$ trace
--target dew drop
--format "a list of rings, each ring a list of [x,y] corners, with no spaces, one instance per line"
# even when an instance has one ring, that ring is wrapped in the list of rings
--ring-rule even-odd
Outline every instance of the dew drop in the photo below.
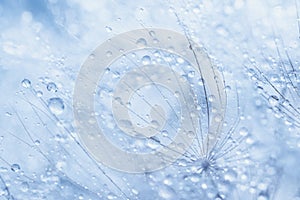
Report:
[[[111,51],[107,51],[106,54],[107,57],[111,57],[112,56],[112,52]]]
[[[241,136],[247,136],[249,133],[248,129],[246,127],[242,127],[239,132]]]
[[[180,57],[179,57],[176,59],[179,64],[183,64],[184,63],[184,59]]]
[[[62,99],[60,98],[50,98],[48,101],[48,106],[50,110],[53,114],[58,115],[62,113],[64,109],[64,104]]]
[[[41,91],[36,91],[36,96],[38,97],[42,97],[43,96],[43,92]]]
[[[143,65],[147,65],[150,64],[151,60],[151,58],[150,57],[146,55],[146,57],[145,55],[142,59],[142,63]]]
[[[257,199],[258,200],[268,200],[269,199],[266,195],[262,194],[260,194]]]
[[[25,79],[21,82],[23,87],[26,88],[30,88],[31,86],[31,81],[27,79]]]
[[[155,32],[154,31],[150,31],[149,34],[150,36],[154,37],[155,36]]]
[[[12,164],[11,166],[11,170],[15,172],[18,172],[20,170],[20,166],[17,164]]]
[[[40,145],[40,141],[39,140],[35,140],[34,143],[36,146]]]
[[[117,196],[115,194],[111,193],[110,192],[107,196],[107,199],[111,200],[116,199],[117,199]]]
[[[136,43],[139,47],[142,47],[147,45],[147,41],[143,38],[141,38],[137,40]]]
[[[125,118],[125,120],[121,120],[119,121],[119,125],[124,128],[131,128],[132,126],[132,124],[130,120],[126,120]]]
[[[163,199],[174,199],[176,195],[175,192],[171,187],[165,186],[166,187],[161,187],[159,190],[159,196]]]
[[[200,179],[198,175],[196,174],[192,175],[190,177],[191,182],[196,183],[200,181]]]
[[[111,32],[112,30],[112,28],[108,26],[105,27],[105,28],[107,32]]]
[[[7,115],[5,116],[11,117],[12,115],[12,113],[8,112],[4,113]]]
[[[189,78],[193,78],[195,75],[195,71],[190,71],[189,73],[188,71],[188,76]]]
[[[21,182],[21,191],[23,192],[27,192],[29,189],[29,184],[27,182],[23,182],[22,184]]]
[[[272,107],[273,105],[273,107],[278,105],[279,99],[277,96],[273,95],[271,95],[268,99],[269,102]]]
[[[53,82],[51,82],[47,84],[47,90],[51,92],[57,92],[57,87],[55,83]]]

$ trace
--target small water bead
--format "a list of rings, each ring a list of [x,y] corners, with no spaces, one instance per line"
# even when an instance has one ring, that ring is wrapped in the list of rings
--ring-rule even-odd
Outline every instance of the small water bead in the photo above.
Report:
[[[179,64],[183,64],[185,62],[183,58],[179,57],[176,59]]]
[[[95,59],[95,54],[90,54],[89,57],[91,59]]]
[[[249,133],[248,129],[246,127],[242,127],[239,132],[241,136],[247,136]]]
[[[161,186],[158,192],[159,196],[163,199],[174,199],[176,197],[176,193],[175,192],[171,187],[167,186],[163,186],[162,188]]]
[[[22,182],[21,185],[21,191],[23,192],[27,192],[29,189],[29,184],[26,182]]]
[[[18,164],[12,164],[11,166],[11,170],[15,172],[21,171],[19,170],[21,169],[20,166]]]
[[[64,106],[65,108],[63,100],[61,98],[57,98],[57,97],[55,98],[50,98],[48,101],[48,106],[50,110],[53,114],[57,115],[61,114],[64,110]]]
[[[136,44],[140,47],[146,46],[147,45],[147,41],[143,38],[139,38],[136,42]]]
[[[257,199],[258,200],[268,200],[269,199],[267,195],[263,194],[260,194]]]
[[[39,140],[35,140],[34,143],[37,147],[38,146],[40,145],[40,141]]]
[[[36,96],[38,97],[42,97],[43,96],[43,92],[41,91],[36,91]]]
[[[271,95],[268,99],[268,100],[270,104],[270,105],[274,107],[278,105],[279,101],[279,98],[277,96],[273,95]]]
[[[214,102],[216,99],[217,98],[213,95],[209,95],[208,98],[209,103],[210,102]]]
[[[195,71],[192,71],[188,72],[188,77],[191,78],[195,77]]]
[[[105,27],[105,28],[107,32],[111,32],[112,30],[112,28],[108,26]]]
[[[53,82],[51,82],[47,84],[47,90],[51,92],[57,92],[58,89],[55,83]]]
[[[143,65],[147,65],[151,63],[151,59],[150,56],[147,55],[142,58],[142,63]]]
[[[112,56],[112,52],[111,51],[107,51],[106,54],[107,57],[111,57]]]
[[[24,88],[30,88],[31,86],[31,81],[27,79],[24,79],[21,83]]]
[[[6,112],[5,115],[9,117],[13,116],[12,115],[12,113],[8,112]]]
[[[155,32],[154,31],[150,31],[149,34],[150,36],[154,37],[155,36]]]
[[[116,199],[117,199],[117,197],[114,193],[110,193],[107,195],[107,199],[111,200]]]

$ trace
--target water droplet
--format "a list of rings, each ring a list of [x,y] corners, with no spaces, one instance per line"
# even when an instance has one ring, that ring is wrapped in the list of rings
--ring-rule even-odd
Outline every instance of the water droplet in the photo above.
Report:
[[[50,98],[48,101],[48,106],[50,110],[53,114],[58,115],[62,113],[64,109],[64,104],[62,99],[60,98]]]
[[[81,193],[78,197],[79,200],[83,200],[84,198],[84,197]]]
[[[179,57],[176,59],[179,64],[183,64],[184,63],[184,59],[180,57]]]
[[[188,71],[188,76],[189,78],[193,78],[195,75],[195,71],[190,71],[189,73]]]
[[[119,125],[124,128],[131,128],[132,126],[132,122],[129,120],[128,120],[124,119],[126,120],[121,120],[119,121]]]
[[[47,90],[51,92],[57,92],[57,87],[55,83],[53,82],[51,82],[47,84]]]
[[[8,112],[4,113],[7,114],[5,115],[9,117],[12,116],[12,113]]]
[[[111,200],[116,199],[117,199],[117,196],[115,194],[111,193],[110,192],[107,196],[107,199]]]
[[[266,196],[268,195],[262,194],[260,194],[257,199],[258,200],[267,200],[270,199]]]
[[[107,51],[106,54],[107,57],[111,57],[112,56],[112,52],[111,51]]]
[[[41,91],[36,91],[36,96],[38,97],[42,97],[43,96],[43,92]]]
[[[201,184],[202,189],[204,189],[204,190],[208,188],[207,184],[203,183],[204,184]]]
[[[213,95],[209,95],[208,98],[209,103],[210,102],[214,102],[216,99],[217,98]]]
[[[143,38],[141,38],[137,40],[136,43],[139,47],[142,47],[147,45],[147,41]]]
[[[171,187],[165,186],[166,187],[161,187],[159,190],[159,196],[164,199],[174,199],[176,196],[175,192]]]
[[[150,57],[146,55],[146,57],[145,55],[142,59],[142,63],[143,65],[147,65],[151,63],[151,58]]]
[[[155,32],[154,31],[150,31],[149,34],[150,36],[154,37],[155,36]]]
[[[274,107],[278,105],[279,101],[279,98],[277,96],[273,95],[271,95],[268,99],[268,100],[270,104],[270,105]]]
[[[26,88],[30,88],[31,86],[31,81],[27,79],[25,79],[21,82],[23,87]]]
[[[36,146],[40,145],[40,141],[39,140],[35,140],[34,143]]]
[[[200,181],[200,177],[196,174],[190,176],[190,180],[194,183],[196,183]]]
[[[232,170],[228,170],[224,175],[224,179],[230,182],[234,182],[235,181],[237,177],[237,173],[236,172]]]
[[[246,127],[242,127],[239,132],[241,136],[247,136],[249,133],[248,129]]]
[[[95,59],[95,55],[94,54],[90,54],[89,58],[91,59]]]
[[[15,172],[18,172],[20,170],[20,166],[17,164],[12,164],[11,166],[11,170]]]
[[[105,27],[105,28],[107,32],[111,32],[112,30],[112,28],[108,26]]]
[[[139,191],[133,188],[131,190],[133,194],[138,195],[139,193]]]
[[[22,182],[21,185],[21,191],[23,192],[27,192],[29,188],[29,184],[26,182]]]

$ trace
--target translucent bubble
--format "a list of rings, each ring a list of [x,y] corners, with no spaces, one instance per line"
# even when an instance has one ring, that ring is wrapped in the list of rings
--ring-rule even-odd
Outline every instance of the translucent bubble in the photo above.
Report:
[[[23,87],[26,88],[30,88],[31,86],[31,81],[27,79],[25,79],[21,82]]]
[[[151,59],[149,55],[148,57],[147,55],[142,58],[142,63],[143,65],[147,65],[151,63]]]
[[[48,106],[50,110],[53,114],[58,115],[62,113],[64,109],[64,104],[62,99],[60,98],[50,98],[48,101]]]
[[[47,90],[51,92],[57,92],[57,87],[55,83],[53,82],[51,82],[47,84]]]
[[[17,164],[12,164],[11,166],[11,170],[15,172],[18,172],[20,170],[20,166]]]

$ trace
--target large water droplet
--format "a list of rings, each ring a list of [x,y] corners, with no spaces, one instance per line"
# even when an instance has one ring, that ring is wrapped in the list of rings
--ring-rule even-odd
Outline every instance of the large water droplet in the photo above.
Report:
[[[31,81],[27,79],[25,79],[21,82],[23,87],[26,88],[30,88],[31,86]]]
[[[150,57],[146,55],[146,57],[145,55],[142,59],[142,63],[143,65],[147,65],[150,64],[151,60],[151,58]]]
[[[51,92],[57,92],[57,87],[55,83],[53,82],[51,82],[47,84],[47,90]]]
[[[64,109],[64,104],[62,99],[60,98],[50,98],[48,101],[48,106],[50,110],[53,114],[58,115],[62,113]]]
[[[17,164],[12,164],[11,166],[11,170],[15,172],[18,172],[20,170],[20,166]]]

